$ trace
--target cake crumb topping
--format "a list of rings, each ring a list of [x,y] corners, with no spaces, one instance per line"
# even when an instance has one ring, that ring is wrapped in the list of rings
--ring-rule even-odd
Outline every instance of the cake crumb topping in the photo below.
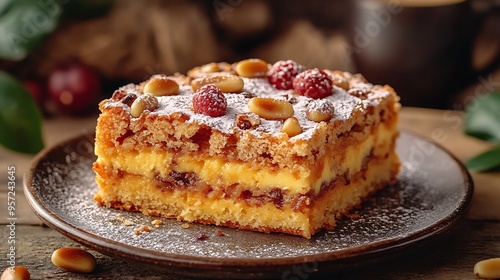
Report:
[[[151,228],[150,227],[146,225],[143,225],[135,229],[134,230],[133,234],[137,236],[140,235],[145,232],[150,232],[151,230]]]

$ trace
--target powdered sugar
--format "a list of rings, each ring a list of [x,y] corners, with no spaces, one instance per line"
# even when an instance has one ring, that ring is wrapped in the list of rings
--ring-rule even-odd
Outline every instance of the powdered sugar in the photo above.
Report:
[[[334,108],[333,103],[330,101],[326,99],[318,99],[320,100],[315,100],[309,103],[307,107],[307,110],[312,111],[316,111],[323,114],[332,114],[333,116]]]
[[[298,95],[292,90],[279,90],[275,88],[268,82],[267,78],[242,78],[244,82],[243,94],[223,94],[226,98],[227,104],[226,114],[219,117],[212,117],[195,113],[192,107],[192,100],[193,92],[190,86],[180,86],[179,94],[174,96],[164,96],[158,97],[159,104],[157,109],[151,114],[170,115],[177,112],[181,113],[189,117],[188,122],[194,122],[208,126],[223,133],[233,133],[240,130],[236,123],[236,115],[249,112],[248,103],[252,97],[260,96],[273,98],[290,101],[294,109],[294,115],[298,120],[302,128],[302,133],[291,138],[290,141],[294,141],[294,139],[308,139],[313,136],[316,129],[317,129],[318,123],[311,121],[306,117],[306,112],[308,104],[313,101],[325,100],[331,102],[334,108],[333,120],[342,121],[348,120],[352,115],[354,110],[363,110],[368,106],[375,106],[381,101],[379,100],[391,94],[380,86],[367,95],[367,99],[363,100],[349,94],[343,89],[339,87],[333,86],[332,94],[322,99],[313,99],[309,97]],[[261,119],[261,123],[255,128],[248,130],[256,136],[269,135],[277,135],[282,134],[281,129],[283,122],[282,120],[269,120]],[[372,89],[374,85],[355,79],[351,83],[351,87],[367,89]],[[111,101],[105,106],[123,106],[124,109],[129,110],[128,107],[117,101]],[[130,92],[136,92],[139,90],[134,86],[128,85],[120,89]]]

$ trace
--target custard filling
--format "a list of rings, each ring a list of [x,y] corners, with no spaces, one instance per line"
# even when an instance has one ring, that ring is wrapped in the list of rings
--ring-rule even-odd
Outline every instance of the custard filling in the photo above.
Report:
[[[320,172],[315,172],[311,169],[294,170],[284,169],[274,171],[245,162],[229,162],[223,159],[184,155],[179,156],[172,152],[166,151],[159,153],[152,148],[146,147],[138,151],[124,153],[117,151],[111,155],[105,156],[104,149],[100,150],[100,146],[96,146],[96,152],[101,155],[98,160],[99,164],[113,169],[120,170],[132,174],[139,174],[152,178],[159,176],[166,176],[173,172],[194,174],[208,185],[222,185],[227,186],[235,184],[250,186],[257,189],[279,188],[292,193],[306,193],[313,189],[315,194],[319,193],[321,186],[334,178],[347,172],[351,174],[359,171],[362,167],[363,161],[370,153],[374,149],[385,151],[389,150],[393,141],[394,131],[380,124],[364,141],[357,145],[350,146],[344,151],[345,155],[344,160],[340,166],[334,157],[325,157]]]
[[[345,187],[353,192],[361,185],[369,186],[373,183],[386,182],[393,179],[398,170],[398,165],[390,164],[397,156],[391,152],[387,158],[379,158],[371,156],[367,159],[364,167],[358,172],[352,175],[348,181],[343,175],[334,179],[326,185],[322,187],[321,193],[315,196],[310,192],[306,194],[290,194],[276,188],[267,193],[256,195],[246,186],[235,186],[234,188],[222,189],[213,186],[209,186],[199,181],[194,180],[196,183],[191,182],[184,184],[182,177],[178,177],[179,182],[170,182],[169,186],[164,186],[164,182],[158,181],[152,181],[148,178],[143,176],[125,173],[114,173],[109,170],[102,170],[99,166],[95,169],[104,178],[118,182],[118,185],[103,185],[103,189],[112,188],[116,190],[112,193],[117,197],[106,200],[126,203],[133,201],[136,193],[144,192],[148,193],[147,199],[157,200],[163,197],[169,200],[174,197],[184,197],[183,199],[190,197],[194,206],[198,206],[201,201],[210,201],[210,203],[214,203],[218,201],[229,200],[237,204],[244,202],[247,206],[254,207],[259,207],[265,204],[271,204],[276,208],[281,210],[288,209],[299,212],[305,212],[314,205],[316,200],[323,197],[325,194],[334,189],[341,192],[346,192]],[[161,202],[160,204],[167,208],[169,204]],[[97,196],[103,195],[100,191]],[[115,205],[119,208],[123,206]],[[175,187],[171,188],[172,183]]]

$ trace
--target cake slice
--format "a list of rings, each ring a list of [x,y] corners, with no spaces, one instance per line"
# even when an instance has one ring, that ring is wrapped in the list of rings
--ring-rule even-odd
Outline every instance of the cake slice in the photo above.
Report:
[[[97,124],[95,150],[97,160],[94,165],[98,190],[93,199],[100,205],[130,211],[138,211],[148,215],[263,232],[275,232],[298,235],[308,238],[322,229],[333,229],[337,220],[378,190],[395,181],[400,165],[395,151],[399,104],[399,98],[391,87],[370,84],[361,75],[329,70],[306,69],[294,61],[280,61],[271,66],[259,59],[247,59],[231,65],[226,63],[213,63],[194,68],[185,75],[177,74],[172,76],[156,75],[139,85],[128,85],[116,90],[112,97],[99,103],[101,112]]]

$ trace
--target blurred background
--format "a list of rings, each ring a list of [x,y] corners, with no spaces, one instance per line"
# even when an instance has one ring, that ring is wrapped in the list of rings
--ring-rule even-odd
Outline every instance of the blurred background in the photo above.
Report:
[[[379,6],[376,1],[364,0],[307,1],[223,0],[204,1],[200,0],[169,1],[165,0],[48,0],[30,1],[4,0],[0,6],[0,30],[4,36],[0,41],[0,68],[26,87],[46,116],[54,114],[77,114],[96,111],[97,100],[110,96],[115,88],[130,82],[139,82],[156,73],[172,74],[176,72],[184,73],[192,67],[214,61],[234,62],[244,58],[257,57],[273,63],[281,59],[293,59],[306,66],[360,72],[371,82],[392,85],[401,96],[403,106],[458,109],[482,92],[500,89],[500,72],[498,54],[500,47],[500,0],[479,0],[465,1],[467,8],[451,9],[447,3],[440,7],[416,7],[394,0],[395,6]],[[63,96],[68,93],[76,96]]]

